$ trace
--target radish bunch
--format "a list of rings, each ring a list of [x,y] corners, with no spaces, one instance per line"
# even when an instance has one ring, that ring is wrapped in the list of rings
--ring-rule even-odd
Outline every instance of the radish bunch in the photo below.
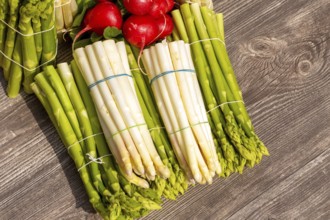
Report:
[[[131,14],[125,21],[122,28],[123,34],[126,40],[131,44],[141,49],[150,44],[158,40],[162,39],[171,34],[174,26],[171,16],[167,13],[171,11],[174,6],[174,0],[124,0],[123,3],[127,11],[131,13]]]
[[[99,35],[102,35],[105,28],[110,27],[116,28],[120,30],[121,30],[122,25],[123,21],[122,16],[120,10],[116,4],[108,1],[102,0],[103,1],[98,1],[98,3],[85,14],[83,23],[84,27],[76,36],[74,40],[74,42],[83,34],[86,32],[91,30]]]

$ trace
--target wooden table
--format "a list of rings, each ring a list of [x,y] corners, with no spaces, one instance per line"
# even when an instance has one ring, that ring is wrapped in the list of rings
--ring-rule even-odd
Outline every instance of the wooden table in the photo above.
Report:
[[[248,169],[241,175],[235,174],[226,179],[216,179],[212,185],[200,185],[192,188],[176,201],[165,202],[162,210],[153,213],[145,219],[291,219],[330,219],[330,56],[330,0],[273,1],[269,0],[225,0],[215,1],[216,12],[224,12],[227,47],[243,93],[245,102],[258,134],[268,147],[271,157],[265,157],[261,164],[252,169]],[[8,99],[5,94],[6,85],[1,76],[0,98],[0,219],[96,219],[100,218],[92,210],[75,167],[41,105],[35,97],[23,94],[15,99]],[[67,60],[70,55],[68,50],[60,50],[59,61]]]

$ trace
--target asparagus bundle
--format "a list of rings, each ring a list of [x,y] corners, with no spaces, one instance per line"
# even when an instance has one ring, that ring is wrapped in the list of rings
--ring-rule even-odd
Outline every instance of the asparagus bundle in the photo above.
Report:
[[[176,199],[179,194],[183,194],[188,188],[188,180],[185,175],[183,171],[180,167],[172,148],[160,117],[159,111],[157,110],[156,103],[153,96],[152,97],[152,92],[148,82],[148,78],[142,73],[137,62],[138,57],[139,53],[139,49],[126,44],[127,58],[128,58],[130,70],[126,71],[132,73],[134,79],[136,92],[149,130],[158,152],[163,162],[169,169],[171,174],[169,178],[166,180],[163,193],[164,197],[172,200]],[[118,44],[122,47],[122,43]],[[124,49],[120,50],[123,51]]]
[[[162,194],[156,187],[145,189],[132,185],[126,180],[117,166],[112,155],[109,150],[95,109],[87,87],[75,62],[73,61],[70,68],[67,63],[62,63],[57,66],[57,70],[52,66],[47,66],[42,73],[37,74],[35,78],[35,82],[30,85],[36,95],[43,105],[59,134],[71,157],[75,163],[92,205],[99,214],[105,219],[131,219],[140,217],[147,214],[152,210],[160,209],[161,202],[160,198]]]
[[[128,180],[142,187],[148,187],[148,182],[144,179],[154,180],[156,175],[158,175],[165,179],[169,177],[170,173],[169,169],[164,165],[155,147],[149,132],[140,106],[137,97],[133,80],[127,72],[128,64],[123,55],[119,52],[117,44],[112,40],[96,42],[83,48],[79,48],[75,50],[75,58],[88,85],[100,119],[102,127],[112,152],[119,166]]]
[[[184,169],[189,178],[192,178],[199,183],[212,183],[212,178],[216,173],[221,174],[221,168],[216,153],[211,131],[199,86],[193,65],[190,56],[189,46],[182,41],[175,41],[168,44],[164,42],[151,47],[143,51],[142,59],[152,87],[156,100],[158,108],[159,109],[174,150],[182,168]]]
[[[172,38],[179,38],[190,44],[194,63],[206,106],[208,110],[210,123],[213,128],[213,132],[216,139],[215,142],[218,147],[217,151],[220,162],[225,171],[221,174],[226,176],[235,171],[242,172],[245,165],[252,167],[261,161],[263,155],[269,155],[268,150],[260,140],[255,132],[251,121],[245,107],[243,100],[241,91],[238,84],[225,47],[223,36],[220,32],[223,28],[222,19],[222,15],[217,15],[211,10],[206,7],[202,7],[196,4],[185,4],[181,5],[179,10],[172,11],[172,14],[178,35]]]
[[[56,31],[54,27],[54,2],[51,0],[40,1],[32,0],[26,0],[22,1],[14,0],[12,1],[2,0],[4,7],[1,9],[5,12],[1,15],[0,34],[0,51],[2,55],[0,64],[3,69],[4,77],[8,82],[7,92],[9,97],[15,97],[19,92],[22,83],[25,92],[32,93],[30,85],[35,75],[41,66],[48,64],[54,60],[57,52]]]
[[[57,31],[61,31],[65,29],[69,29],[72,27],[75,16],[78,14],[78,6],[76,0],[55,0],[55,13],[56,25],[56,29]]]

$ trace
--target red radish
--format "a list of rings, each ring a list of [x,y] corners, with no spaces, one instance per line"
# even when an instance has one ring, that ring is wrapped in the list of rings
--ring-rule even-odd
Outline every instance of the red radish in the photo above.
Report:
[[[148,14],[151,9],[151,8],[153,5],[153,0],[123,0],[124,7],[128,10],[127,11],[135,15],[144,15]]]
[[[142,16],[135,15],[131,15],[124,23],[122,28],[123,34],[126,40],[131,44],[141,49],[142,50],[143,48],[156,40],[157,40],[158,30],[157,23],[156,23],[154,18],[149,15],[140,15]]]
[[[77,34],[74,40],[74,42],[84,33],[90,30],[95,31],[98,35],[102,35],[105,28],[110,27],[115,27],[119,29],[121,29],[123,20],[122,21],[122,16],[120,11],[116,5],[114,3],[106,1],[101,1],[103,2],[98,3],[92,8],[87,12],[84,18],[84,23],[85,27]]]
[[[149,10],[149,14],[153,16],[154,17],[160,17],[170,11],[171,11],[174,6],[174,0],[154,0],[153,3],[154,1],[153,7],[152,5],[150,12]]]
[[[160,17],[156,19],[156,22],[158,26],[158,39],[162,39],[171,34],[173,30],[174,26],[172,18],[167,14],[166,14],[162,17]]]
[[[167,13],[168,4],[167,4],[165,0],[154,0],[154,3],[151,8],[149,12],[150,15],[154,17],[160,17],[165,14]]]
[[[166,0],[167,6],[167,12],[170,12],[173,8],[175,3],[174,0]]]

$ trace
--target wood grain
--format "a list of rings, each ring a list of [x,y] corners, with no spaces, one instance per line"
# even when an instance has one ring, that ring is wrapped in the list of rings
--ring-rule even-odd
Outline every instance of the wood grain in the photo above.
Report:
[[[252,219],[320,219],[325,220],[330,219],[330,136],[330,0],[300,0],[294,1],[248,0],[244,1],[234,0],[216,1],[214,3],[216,12],[223,12],[225,17],[226,45],[240,85],[243,92],[245,102],[257,132],[269,149],[271,156],[264,159],[261,164],[252,169],[247,169],[243,175],[235,174],[226,179],[216,179],[211,186],[205,185],[195,186],[176,201],[166,201],[162,210],[153,213],[142,219]],[[0,180],[0,219],[99,219],[89,204],[82,184],[73,164],[40,104],[35,97],[23,94],[15,99],[8,99],[5,94],[6,83],[0,76]],[[70,47],[60,44],[59,62],[70,60]]]

